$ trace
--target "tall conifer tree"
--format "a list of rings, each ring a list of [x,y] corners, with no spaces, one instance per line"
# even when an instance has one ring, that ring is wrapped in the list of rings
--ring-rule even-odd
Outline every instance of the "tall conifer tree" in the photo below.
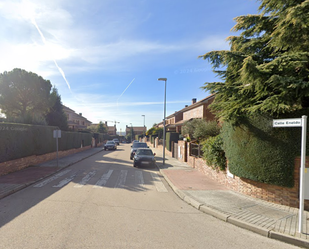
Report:
[[[261,4],[259,8],[260,14],[235,17],[237,23],[232,30],[236,32],[241,31],[240,35],[227,38],[231,46],[230,50],[222,51],[212,51],[198,57],[209,60],[215,72],[224,82],[206,82],[202,88],[212,93],[216,93],[216,97],[212,107],[221,118],[228,120],[234,120],[243,115],[260,114],[266,114],[275,117],[309,107],[309,6],[309,0],[260,0]]]

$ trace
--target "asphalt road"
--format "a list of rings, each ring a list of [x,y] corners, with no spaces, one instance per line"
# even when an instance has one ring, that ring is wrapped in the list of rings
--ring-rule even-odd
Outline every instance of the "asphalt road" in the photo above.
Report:
[[[103,151],[63,170],[54,175],[5,198],[0,201],[0,249],[13,249],[53,248],[57,249],[78,248],[190,248],[253,248],[269,248],[291,249],[296,247],[252,233],[207,215],[195,209],[177,197],[162,177],[156,168],[134,168],[132,160],[129,160],[130,144],[121,144],[116,151]]]

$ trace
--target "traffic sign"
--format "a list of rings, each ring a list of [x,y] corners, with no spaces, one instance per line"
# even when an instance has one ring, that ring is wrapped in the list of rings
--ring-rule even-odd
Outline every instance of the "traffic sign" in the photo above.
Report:
[[[300,118],[295,118],[293,119],[274,119],[273,122],[273,127],[302,127],[302,119]]]

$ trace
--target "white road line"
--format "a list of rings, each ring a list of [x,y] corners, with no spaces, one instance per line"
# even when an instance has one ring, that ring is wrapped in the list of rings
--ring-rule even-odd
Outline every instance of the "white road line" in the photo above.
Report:
[[[135,182],[140,185],[144,185],[144,180],[142,171],[135,171]]]
[[[158,192],[168,192],[168,190],[166,188],[158,175],[158,174],[151,172],[151,175],[153,179],[154,184]]]
[[[76,176],[78,172],[76,172],[76,173],[67,178],[66,178],[58,183],[58,185],[54,185],[53,187],[58,188],[60,188],[64,186],[74,179]]]
[[[80,188],[84,186],[96,173],[96,171],[92,171],[90,172],[84,177],[83,178],[80,182],[73,186],[76,188]]]
[[[108,180],[113,172],[113,170],[109,170],[108,173],[104,174],[103,175],[99,180],[93,187],[94,188],[102,188],[102,186],[105,186]]]
[[[53,176],[33,186],[34,187],[42,187],[54,180],[60,177],[61,176],[62,176],[70,171],[71,171],[71,169],[67,169],[65,170],[64,170]]]
[[[125,183],[127,174],[129,172],[126,170],[121,170],[120,175],[117,181],[115,186],[113,187],[116,188],[123,188]]]

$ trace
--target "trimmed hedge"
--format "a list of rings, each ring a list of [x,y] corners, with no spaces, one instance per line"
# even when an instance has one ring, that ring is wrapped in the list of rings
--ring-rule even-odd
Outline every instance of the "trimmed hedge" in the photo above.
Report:
[[[223,125],[221,135],[224,143],[223,147],[227,158],[230,172],[238,176],[256,181],[280,186],[293,187],[294,183],[294,163],[295,157],[300,155],[301,145],[301,128],[272,128],[272,118],[263,116],[255,116],[239,120],[240,125],[232,125],[226,121]],[[299,113],[292,116],[290,114],[288,118],[301,117]]]
[[[32,125],[23,124],[7,123],[0,123],[1,144],[0,145],[0,162],[3,162],[16,159],[33,155],[40,155],[56,151],[56,140],[53,136],[53,132],[57,127],[48,126]],[[60,151],[65,150],[76,148],[80,148],[83,142],[83,146],[91,145],[92,135],[91,133],[70,132],[62,131],[58,143],[58,147]]]
[[[166,148],[169,152],[170,151],[172,150],[172,141],[176,143],[178,142],[179,138],[179,133],[173,132],[166,132]]]

